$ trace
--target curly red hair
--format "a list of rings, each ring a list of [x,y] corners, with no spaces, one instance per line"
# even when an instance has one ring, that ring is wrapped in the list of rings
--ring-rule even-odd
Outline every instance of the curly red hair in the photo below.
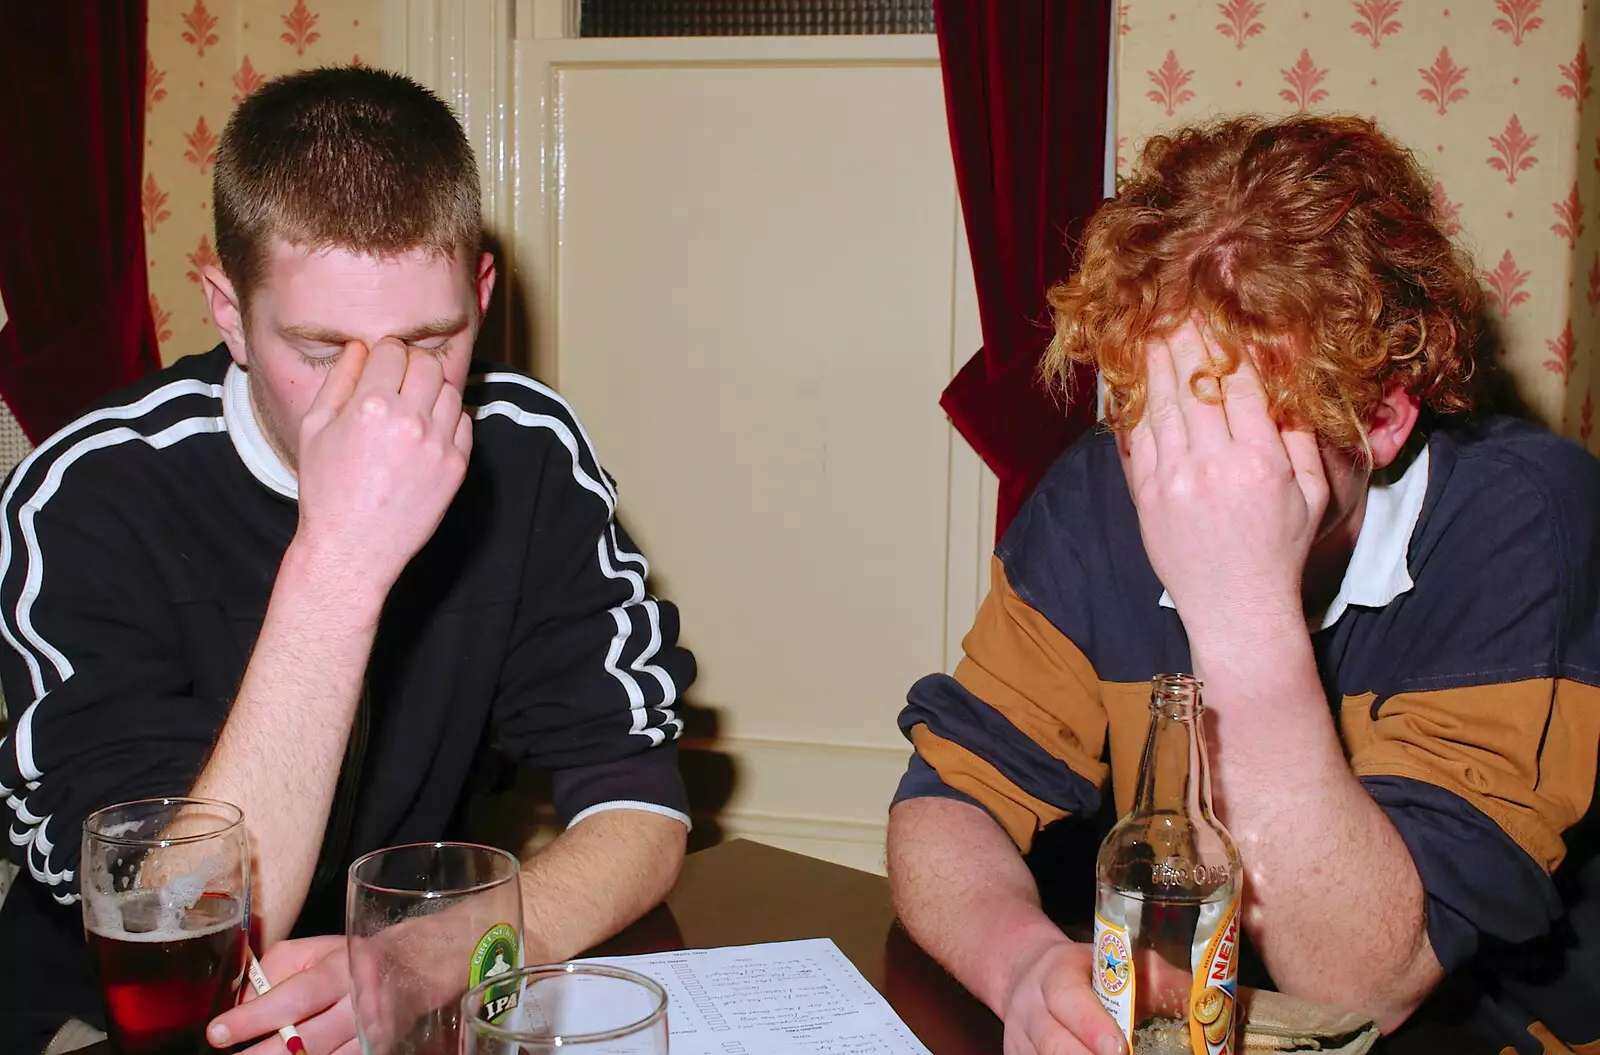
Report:
[[[1398,383],[1436,415],[1471,411],[1483,296],[1470,260],[1441,229],[1430,182],[1408,152],[1366,120],[1352,117],[1299,115],[1285,119],[1235,118],[1152,137],[1118,196],[1102,205],[1086,227],[1080,269],[1048,294],[1056,329],[1044,365],[1045,376],[1070,394],[1073,363],[1098,366],[1108,390],[1107,423],[1116,430],[1136,424],[1145,409],[1145,343],[1198,316],[1208,325],[1217,360],[1192,383],[1203,398],[1219,390],[1211,381],[1233,372],[1246,349],[1253,355],[1278,422],[1313,430],[1323,442],[1348,450],[1365,449],[1365,425],[1384,392]]]

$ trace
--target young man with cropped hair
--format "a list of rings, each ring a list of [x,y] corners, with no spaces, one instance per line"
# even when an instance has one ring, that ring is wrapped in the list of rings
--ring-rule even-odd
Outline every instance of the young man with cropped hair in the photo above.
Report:
[[[216,240],[222,267],[204,269],[205,296],[223,342],[117,394],[46,442],[11,475],[3,496],[5,543],[0,559],[1,678],[17,724],[0,749],[0,797],[11,809],[9,853],[25,869],[0,914],[0,1051],[38,1052],[66,1017],[102,1020],[77,913],[78,827],[88,812],[116,801],[191,793],[240,805],[253,840],[253,905],[275,991],[218,1018],[207,1036],[219,1048],[266,1037],[259,1051],[283,1050],[275,1030],[295,1022],[312,1055],[354,1050],[343,928],[344,870],[357,855],[381,846],[457,836],[477,761],[492,742],[520,763],[550,770],[562,834],[522,866],[527,954],[534,962],[567,958],[623,927],[663,898],[680,868],[689,818],[675,753],[678,699],[695,674],[692,656],[679,646],[676,608],[646,593],[648,564],[615,520],[617,492],[568,404],[528,376],[471,358],[497,273],[481,236],[479,179],[470,147],[448,107],[409,79],[369,68],[301,72],[271,82],[240,104],[222,136],[215,172]]]
[[[1508,1052],[1585,1050],[1600,1039],[1591,823],[1600,721],[1600,463],[1575,445],[1479,404],[1486,352],[1475,269],[1443,232],[1427,180],[1409,155],[1364,119],[1302,115],[1280,121],[1234,119],[1152,138],[1125,187],[1088,225],[1080,270],[1051,296],[1057,328],[1046,371],[1061,384],[1075,362],[1098,366],[1106,391],[1106,426],[1060,458],[999,543],[985,600],[955,673],[918,681],[899,721],[917,750],[891,812],[889,862],[897,905],[911,933],[1006,1022],[1006,1055],[1111,1055],[1124,1047],[1090,989],[1091,953],[1048,920],[1024,859],[1040,830],[1069,816],[1094,817],[1107,794],[1127,810],[1147,725],[1150,676],[1191,669],[1204,680],[1217,808],[1244,856],[1246,933],[1276,985],[1288,993],[1370,1013],[1386,1031],[1398,1028],[1444,981],[1463,1027]]]

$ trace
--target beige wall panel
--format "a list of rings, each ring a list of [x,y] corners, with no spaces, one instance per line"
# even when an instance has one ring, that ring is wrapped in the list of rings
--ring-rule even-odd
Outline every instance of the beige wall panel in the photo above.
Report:
[[[696,699],[722,712],[724,733],[894,746],[893,712],[911,679],[943,664],[948,441],[936,399],[949,371],[954,191],[933,68],[574,69],[562,73],[559,97],[564,184],[556,273],[559,296],[557,380],[586,420],[621,488],[627,519],[657,562],[659,585],[685,608],[687,637],[705,664]]]

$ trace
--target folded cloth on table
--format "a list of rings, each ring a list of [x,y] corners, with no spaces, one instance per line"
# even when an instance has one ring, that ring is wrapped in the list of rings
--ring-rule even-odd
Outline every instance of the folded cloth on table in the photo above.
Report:
[[[1242,1052],[1246,1055],[1277,1052],[1322,1052],[1340,1055],[1366,1055],[1380,1038],[1377,1025],[1365,1016],[1268,991],[1245,988],[1242,996],[1243,1034]]]

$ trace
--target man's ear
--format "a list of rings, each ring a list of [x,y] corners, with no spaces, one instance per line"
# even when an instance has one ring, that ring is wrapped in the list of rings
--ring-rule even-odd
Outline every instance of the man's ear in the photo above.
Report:
[[[475,285],[480,307],[480,315],[486,314],[495,284],[496,278],[496,267],[493,253],[483,252],[480,258],[475,279]]]
[[[245,339],[245,324],[242,304],[231,282],[219,268],[209,265],[202,268],[202,285],[210,314],[235,363],[242,368],[247,366],[247,343]]]
[[[1369,447],[1372,457],[1372,470],[1384,469],[1397,458],[1411,436],[1420,414],[1420,400],[1401,385],[1395,384],[1386,389],[1380,402],[1369,417],[1367,434]]]

